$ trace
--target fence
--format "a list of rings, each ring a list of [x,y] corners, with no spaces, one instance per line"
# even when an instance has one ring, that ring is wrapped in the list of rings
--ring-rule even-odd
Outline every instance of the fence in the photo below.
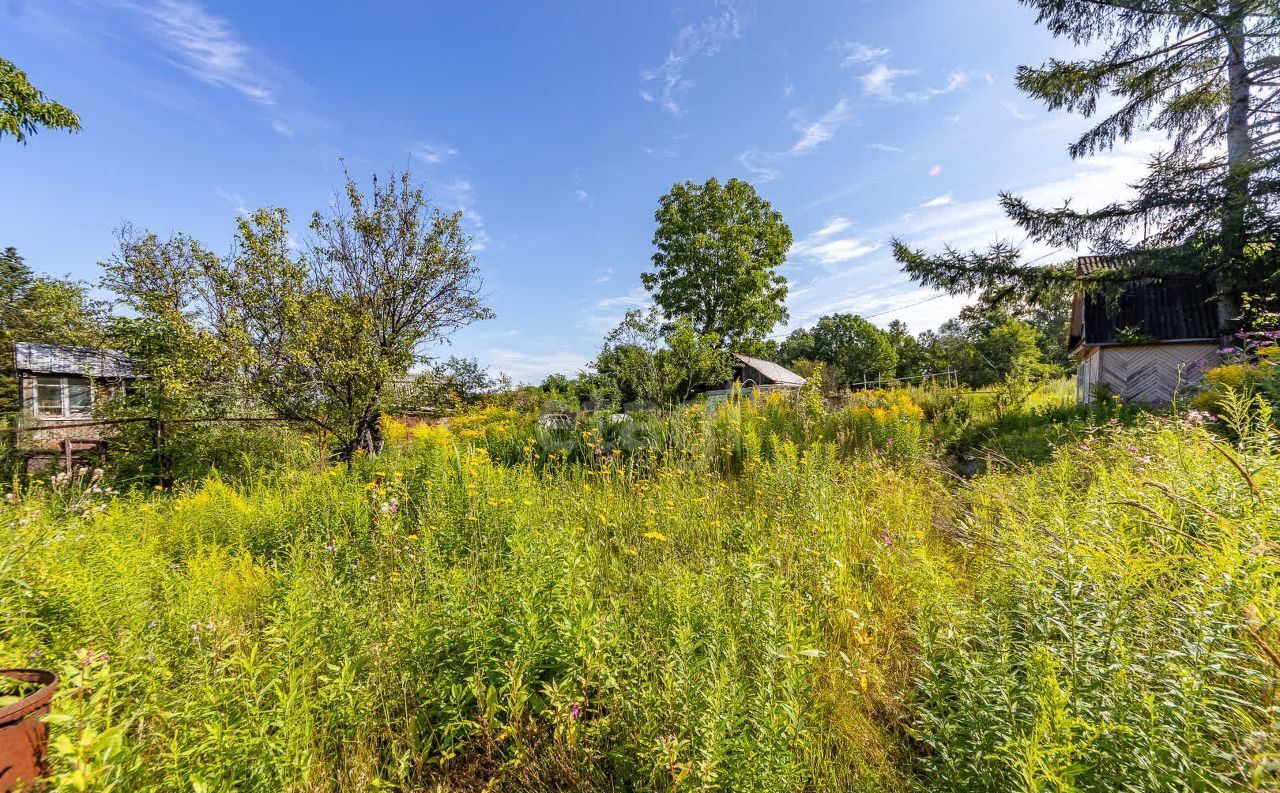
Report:
[[[958,387],[958,370],[954,370],[933,373],[929,373],[908,377],[899,377],[876,379],[868,379],[861,382],[848,384],[847,388],[854,390],[872,388],[882,388],[919,381],[923,384],[926,380],[938,384],[940,378],[944,387]]]
[[[291,423],[299,420],[280,417],[225,417],[160,419],[156,417],[126,417],[122,418],[44,422],[32,425],[0,428],[0,434],[16,436],[35,433],[58,434],[69,430],[119,426],[145,423],[150,425],[156,474],[154,484],[166,487],[172,485],[174,478],[171,457],[168,453],[165,438],[167,426],[203,423],[261,423],[282,422]],[[102,438],[53,437],[49,440],[56,443],[58,453],[67,472],[71,471],[77,446],[98,445],[104,442]]]

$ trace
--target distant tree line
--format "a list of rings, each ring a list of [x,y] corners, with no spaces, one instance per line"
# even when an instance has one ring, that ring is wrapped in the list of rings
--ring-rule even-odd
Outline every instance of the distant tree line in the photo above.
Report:
[[[1029,306],[1019,310],[991,307],[980,302],[966,308],[936,329],[913,335],[904,321],[894,319],[884,330],[858,315],[836,314],[820,318],[814,326],[795,330],[776,345],[776,360],[805,377],[821,368],[825,388],[839,390],[877,381],[917,380],[952,372],[951,381],[978,389],[1014,376],[1028,376],[1036,379],[1065,374],[1071,369],[1066,353],[1067,305],[1045,309]]]

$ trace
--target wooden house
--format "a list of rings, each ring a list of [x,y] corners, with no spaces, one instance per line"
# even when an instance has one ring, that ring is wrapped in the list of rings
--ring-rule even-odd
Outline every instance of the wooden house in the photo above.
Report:
[[[21,406],[16,426],[33,430],[18,435],[17,447],[28,453],[36,467],[49,461],[47,457],[55,452],[68,460],[74,455],[101,445],[108,435],[106,426],[90,424],[99,416],[99,406],[120,393],[135,376],[132,360],[118,352],[94,348],[25,343],[14,344],[12,370],[17,380]]]
[[[1077,294],[1073,301],[1069,338],[1070,355],[1077,365],[1077,394],[1083,403],[1118,396],[1126,402],[1166,406],[1190,393],[1206,369],[1218,363],[1222,334],[1214,285],[1191,278],[1158,280],[1136,280],[1125,285],[1119,295],[1099,293]],[[1077,267],[1082,276],[1111,265],[1109,257],[1087,256],[1078,258]]]

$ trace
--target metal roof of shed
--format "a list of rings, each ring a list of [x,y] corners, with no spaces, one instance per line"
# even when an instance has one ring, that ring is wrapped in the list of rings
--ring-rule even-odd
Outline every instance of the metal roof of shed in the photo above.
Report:
[[[778,364],[769,361],[738,353],[734,353],[734,357],[744,364],[753,368],[773,384],[793,386],[801,386],[806,383],[806,379]]]
[[[60,374],[109,379],[127,379],[135,377],[133,361],[118,351],[87,347],[65,346],[19,342],[14,345],[14,370],[39,374]]]

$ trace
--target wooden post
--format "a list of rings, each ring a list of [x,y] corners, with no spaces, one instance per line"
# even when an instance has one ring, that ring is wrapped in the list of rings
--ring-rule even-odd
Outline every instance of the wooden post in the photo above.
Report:
[[[151,418],[147,420],[151,427],[153,444],[153,459],[154,467],[153,484],[161,488],[169,485],[167,480],[169,472],[165,457],[164,440],[163,436],[164,430],[163,422],[157,418]]]

